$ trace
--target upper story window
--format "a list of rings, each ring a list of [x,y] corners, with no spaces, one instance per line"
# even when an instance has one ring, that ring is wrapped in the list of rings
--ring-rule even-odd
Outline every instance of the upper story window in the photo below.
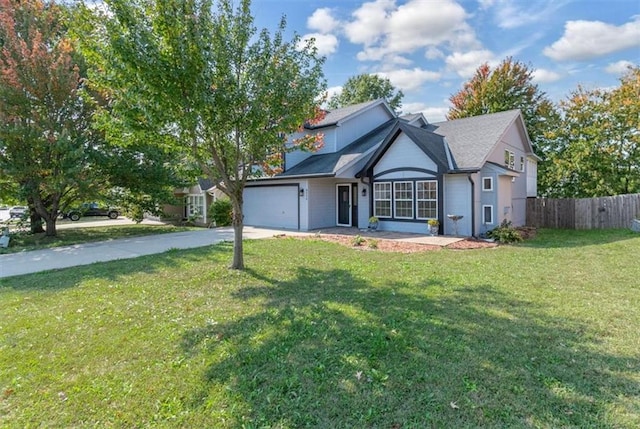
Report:
[[[511,169],[515,169],[515,153],[509,150],[505,150],[505,166]]]
[[[493,177],[483,177],[482,180],[482,190],[485,191],[493,191]]]
[[[521,156],[520,159],[520,171],[523,172],[525,171],[525,160],[524,156]]]

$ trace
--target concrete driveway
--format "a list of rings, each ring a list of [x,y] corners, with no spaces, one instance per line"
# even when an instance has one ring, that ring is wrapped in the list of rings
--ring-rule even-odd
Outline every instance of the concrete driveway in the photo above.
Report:
[[[234,236],[233,227],[224,228],[208,229],[153,235],[80,244],[41,250],[0,255],[0,278],[8,277],[44,271],[113,260],[133,258],[146,255],[162,253],[171,249],[183,249],[200,247],[212,245],[224,241],[232,241]],[[268,238],[281,234],[294,235],[304,235],[305,233],[258,228],[244,226],[243,237],[247,239],[255,239]]]

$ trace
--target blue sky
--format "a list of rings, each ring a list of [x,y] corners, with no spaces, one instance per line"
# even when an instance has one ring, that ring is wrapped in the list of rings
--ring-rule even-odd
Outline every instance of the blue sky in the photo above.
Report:
[[[423,112],[430,122],[443,120],[449,105],[448,100],[484,61],[494,66],[509,55],[535,69],[535,82],[554,102],[564,99],[579,85],[589,88],[603,88],[615,86],[627,65],[640,65],[640,0],[332,0],[253,0],[252,9],[258,28],[274,28],[282,15],[286,15],[288,31],[306,37],[314,37],[319,50],[327,59],[323,70],[331,93],[339,91],[342,84],[351,76],[362,73],[377,73],[386,77],[405,94],[403,110],[411,113]]]

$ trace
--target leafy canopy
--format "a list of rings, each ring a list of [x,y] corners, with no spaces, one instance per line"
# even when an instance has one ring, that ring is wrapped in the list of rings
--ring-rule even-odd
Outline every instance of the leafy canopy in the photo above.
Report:
[[[558,126],[548,132],[548,165],[545,176],[540,180],[546,195],[556,197],[592,197],[634,193],[640,193],[640,67],[631,68],[620,80],[620,85],[616,88],[609,90],[596,89],[590,90],[580,87],[560,103],[562,118]]]
[[[372,74],[361,74],[349,78],[342,88],[342,92],[333,96],[328,103],[329,108],[333,109],[374,100],[381,98],[385,99],[391,108],[395,111],[399,111],[404,95],[401,90],[396,91],[388,78]]]
[[[296,49],[301,39],[295,35],[291,41],[284,41],[285,22],[283,18],[274,34],[254,28],[249,0],[238,1],[222,0],[215,3],[211,0],[106,0],[110,13],[91,21],[93,36],[88,44],[88,58],[100,72],[92,76],[93,83],[109,97],[111,110],[100,117],[102,129],[109,136],[127,136],[132,139],[144,139],[176,154],[176,162],[194,162],[230,199],[233,209],[233,224],[235,234],[233,268],[242,269],[243,190],[247,180],[259,170],[276,168],[284,151],[298,149],[314,149],[321,141],[305,138],[287,143],[284,137],[298,130],[303,123],[317,117],[325,85],[321,68],[322,62],[311,42],[302,49]]]
[[[520,109],[535,150],[538,152],[542,150],[542,141],[544,133],[557,118],[557,114],[552,103],[533,81],[533,70],[526,65],[509,57],[493,69],[486,63],[479,67],[472,78],[464,84],[462,89],[450,97],[451,107],[447,115],[448,120],[499,112],[514,109]]]
[[[47,223],[47,235],[56,235],[55,223],[60,205],[87,189],[90,185],[92,148],[100,143],[100,136],[93,132],[90,123],[93,106],[85,96],[81,79],[81,65],[75,54],[73,44],[67,34],[64,10],[52,3],[46,5],[39,1],[0,0],[0,172],[5,180],[11,181],[18,190],[20,199],[27,200],[32,210]]]

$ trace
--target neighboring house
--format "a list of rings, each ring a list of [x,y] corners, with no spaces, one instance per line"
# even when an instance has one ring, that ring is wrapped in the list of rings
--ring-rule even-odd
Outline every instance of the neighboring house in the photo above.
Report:
[[[370,215],[379,218],[379,229],[403,232],[427,233],[427,219],[439,219],[441,234],[454,234],[456,226],[447,215],[463,216],[457,223],[457,235],[476,236],[496,227],[505,219],[517,226],[526,224],[526,197],[536,197],[537,156],[533,152],[523,119],[518,110],[429,124],[421,114],[398,117],[382,99],[330,111],[320,123],[305,127],[304,133],[323,133],[325,147],[314,153],[296,151],[285,155],[284,171],[273,177],[257,179],[247,184],[244,195],[245,225],[307,230],[339,226],[367,228]]]
[[[208,179],[198,179],[198,182],[190,187],[178,188],[174,190],[174,195],[178,198],[182,198],[185,204],[179,205],[168,205],[163,208],[164,218],[183,220],[192,220],[196,225],[203,226],[207,226],[211,223],[211,218],[208,212],[211,205],[217,198],[221,198],[223,194],[217,189],[212,181]]]

